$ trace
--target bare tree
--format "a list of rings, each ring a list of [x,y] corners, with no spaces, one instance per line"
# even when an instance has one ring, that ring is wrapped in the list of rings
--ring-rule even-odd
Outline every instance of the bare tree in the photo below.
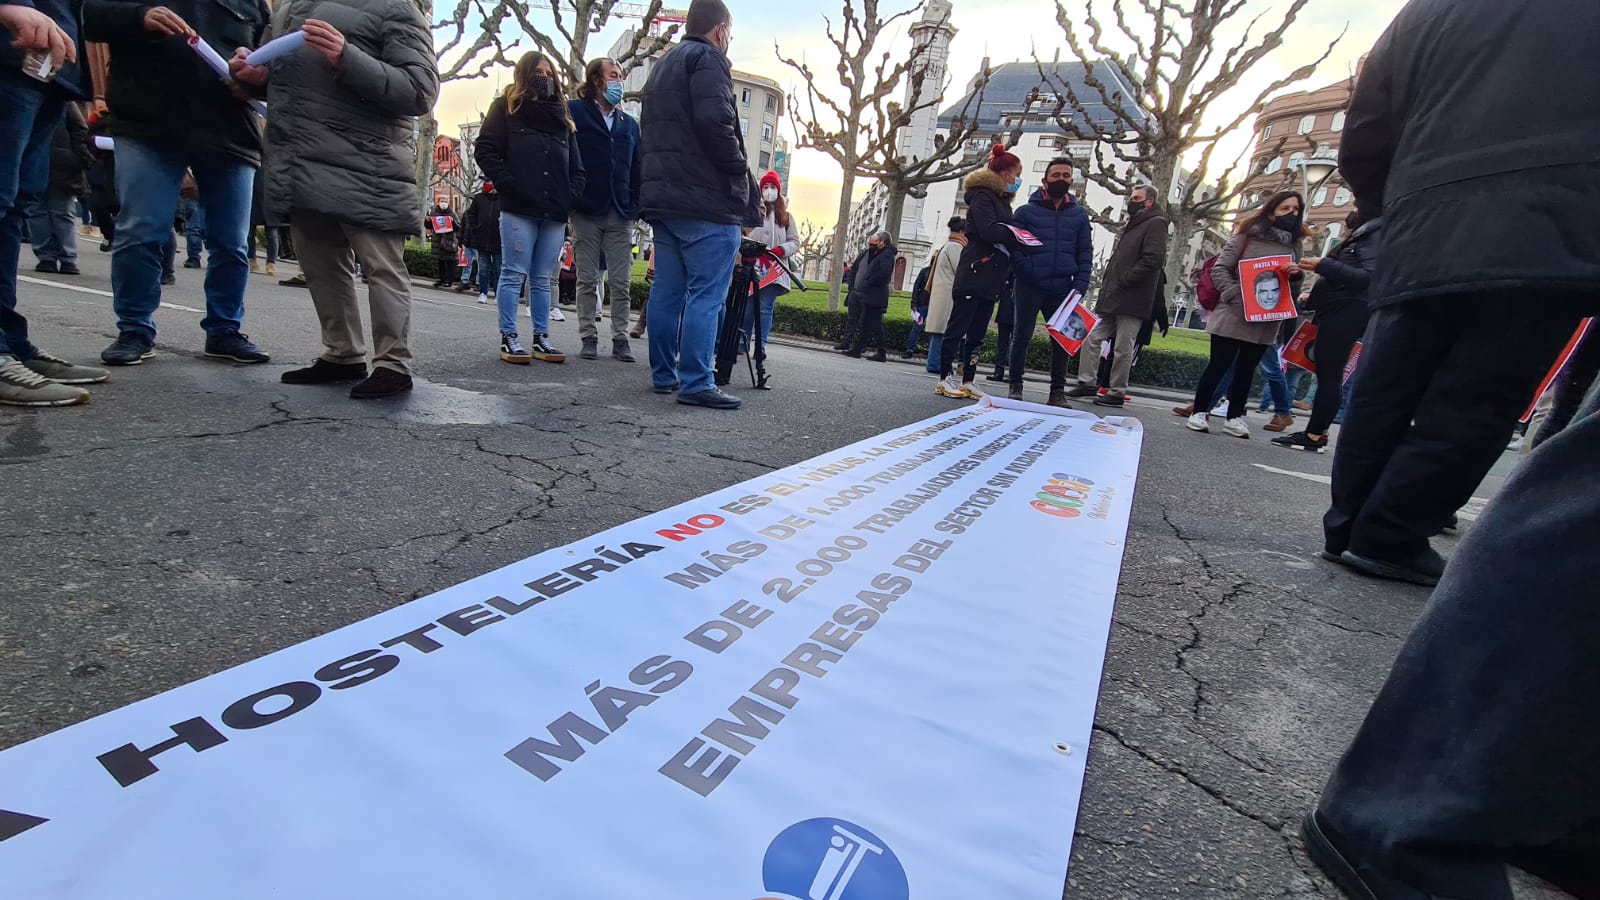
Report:
[[[663,0],[652,0],[645,5],[608,0],[536,0],[530,3],[513,0],[459,0],[450,16],[435,23],[435,33],[443,37],[442,44],[437,42],[441,81],[483,78],[496,67],[513,67],[517,53],[526,44],[550,57],[562,70],[562,79],[569,87],[581,84],[589,58],[589,39],[620,18],[640,18],[640,26],[633,29],[627,49],[615,60],[626,73],[667,46],[678,31],[676,23],[653,35],[648,26],[661,15]],[[534,8],[550,11],[554,34],[549,34],[532,20],[530,13]]]
[[[829,309],[839,308],[847,226],[857,176],[877,177],[883,166],[895,156],[900,129],[910,124],[915,111],[936,105],[939,99],[920,89],[928,70],[909,59],[895,62],[889,45],[893,24],[922,10],[922,3],[889,15],[880,14],[879,0],[844,0],[840,26],[824,15],[825,35],[838,56],[834,68],[844,99],[837,101],[818,86],[818,73],[806,62],[786,57],[777,47],[778,59],[801,75],[805,89],[805,102],[792,95],[789,104],[798,148],[815,149],[833,158],[842,169],[838,215],[831,248]],[[907,79],[916,102],[909,109],[893,98]]]
[[[827,230],[810,220],[802,220],[797,227],[800,246],[799,258],[796,262],[798,268],[803,272],[815,261],[825,261],[828,257],[828,250],[831,244],[831,236]]]
[[[1312,60],[1266,86],[1232,120],[1208,127],[1210,109],[1221,99],[1236,91],[1244,75],[1284,44],[1284,36],[1310,0],[1293,0],[1269,31],[1256,35],[1265,12],[1250,21],[1238,41],[1230,46],[1219,32],[1244,9],[1245,0],[1136,0],[1144,15],[1130,20],[1120,0],[1111,0],[1119,42],[1132,45],[1133,53],[1119,53],[1108,46],[1105,27],[1094,16],[1094,0],[1084,0],[1084,16],[1076,16],[1057,0],[1057,21],[1074,56],[1084,64],[1084,82],[1092,96],[1082,96],[1070,80],[1039,63],[1042,84],[1055,93],[1054,119],[1070,137],[1094,143],[1098,165],[1089,167],[1088,178],[1121,197],[1143,182],[1154,186],[1175,226],[1172,247],[1185,248],[1203,223],[1220,221],[1241,191],[1249,173],[1235,181],[1238,159],[1213,177],[1214,158],[1219,142],[1261,111],[1273,94],[1312,75],[1343,37],[1342,33]],[[1183,252],[1169,254],[1168,277],[1171,284],[1183,284]],[[1116,74],[1116,84],[1096,73],[1097,61]],[[1183,172],[1183,160],[1199,152],[1191,172]],[[1094,215],[1103,224],[1118,224],[1104,211]],[[1105,114],[1091,113],[1091,105],[1104,105]]]

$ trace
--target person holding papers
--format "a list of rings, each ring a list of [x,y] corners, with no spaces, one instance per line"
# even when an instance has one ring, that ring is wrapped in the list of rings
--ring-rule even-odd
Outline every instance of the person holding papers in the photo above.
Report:
[[[1128,203],[1128,220],[1108,262],[1095,308],[1100,320],[1084,346],[1079,367],[1079,384],[1067,395],[1074,398],[1093,397],[1096,405],[1118,409],[1124,405],[1130,374],[1141,331],[1151,319],[1166,260],[1168,241],[1168,220],[1160,213],[1155,188],[1140,185],[1131,191]],[[1097,383],[1102,341],[1112,341],[1111,371],[1106,393],[1100,394]]]
[[[1048,163],[1041,188],[1035,190],[1027,203],[1015,212],[1016,224],[1033,234],[1043,245],[1038,253],[1016,259],[1014,335],[1010,356],[1010,399],[1022,399],[1024,373],[1030,339],[1040,314],[1048,321],[1070,293],[1084,294],[1088,290],[1093,261],[1092,229],[1088,213],[1072,197],[1074,164],[1069,158],[1056,158]],[[1051,374],[1049,403],[1066,407],[1065,384],[1069,357],[1063,348],[1051,340]]]
[[[749,231],[747,237],[770,248],[770,256],[759,261],[760,286],[758,290],[760,329],[754,328],[757,304],[748,304],[745,319],[745,332],[755,343],[759,355],[764,356],[777,298],[789,292],[793,283],[784,261],[793,257],[799,250],[799,234],[782,192],[781,179],[775,171],[767,171],[759,182],[763,225]]]
[[[116,190],[121,203],[112,251],[111,279],[119,337],[100,356],[107,365],[135,366],[154,355],[155,313],[161,301],[162,261],[186,169],[194,172],[210,255],[205,275],[206,315],[199,324],[206,334],[204,356],[235,363],[266,363],[270,358],[241,334],[248,269],[246,246],[255,171],[262,163],[262,137],[256,110],[234,90],[200,51],[225,52],[258,45],[268,22],[268,6],[261,0],[176,0],[169,6],[152,6],[132,0],[88,0],[84,9],[85,39],[108,43],[111,60],[106,97],[116,153]]]

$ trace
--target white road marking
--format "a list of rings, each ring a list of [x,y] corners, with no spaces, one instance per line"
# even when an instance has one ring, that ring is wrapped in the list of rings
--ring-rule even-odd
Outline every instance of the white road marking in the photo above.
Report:
[[[19,275],[18,280],[22,282],[53,287],[73,292],[88,294],[110,298],[114,296],[112,292],[23,275]],[[161,302],[160,307],[173,309],[200,314],[204,314],[204,310],[166,302]]]
[[[1282,469],[1254,462],[1252,465],[1265,471],[1326,485],[1331,483],[1331,476],[1314,474]]]
[[[1331,477],[1327,476],[1281,469],[1258,463],[1251,464],[1260,469],[1276,474],[1284,475],[1321,484],[1331,484]],[[1473,496],[1457,513],[1457,517],[1463,521],[1476,521],[1482,514],[1490,499]]]

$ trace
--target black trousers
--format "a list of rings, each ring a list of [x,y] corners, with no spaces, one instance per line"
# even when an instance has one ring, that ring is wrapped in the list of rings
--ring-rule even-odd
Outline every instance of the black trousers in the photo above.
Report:
[[[1600,897],[1600,683],[1600,604],[1596,603],[1593,551],[1600,545],[1600,423],[1594,395],[1577,420],[1522,463],[1482,518],[1466,534],[1370,711],[1324,791],[1319,809],[1353,855],[1434,894],[1466,898],[1493,896],[1491,886],[1505,887],[1503,864],[1510,862],[1554,882],[1575,897]],[[1356,393],[1394,362],[1381,353],[1372,371],[1364,348]],[[1489,318],[1484,328],[1499,333],[1501,351],[1525,337],[1519,321],[1509,337]],[[1478,370],[1491,383],[1505,373],[1481,365]],[[1503,311],[1534,309],[1536,297]]]
[[[870,307],[862,310],[856,338],[851,351],[859,355],[871,347],[876,353],[885,353],[885,336],[884,323],[886,308]]]
[[[1015,332],[1013,325],[1005,322],[998,322],[996,326],[997,336],[997,345],[995,357],[995,373],[1004,374],[1008,359],[1012,354]],[[1011,302],[1009,298],[1004,298],[999,303]]]
[[[1400,559],[1426,551],[1429,540],[1471,496],[1501,454],[1519,418],[1580,319],[1571,299],[1541,291],[1461,294],[1426,298],[1380,308],[1372,314],[1333,464],[1332,506],[1324,518],[1326,548],[1384,560]]]
[[[1225,373],[1232,369],[1233,375],[1228,396],[1228,419],[1246,416],[1249,394],[1256,371],[1266,350],[1266,346],[1211,334],[1211,349],[1210,360],[1198,384],[1194,406],[1196,413],[1208,410]]]
[[[1308,434],[1325,436],[1330,425],[1337,416],[1343,397],[1343,379],[1344,371],[1355,343],[1360,340],[1368,324],[1369,314],[1365,303],[1348,303],[1344,307],[1325,314],[1320,312],[1315,317],[1317,328],[1315,344],[1317,391],[1312,410],[1305,429]]]
[[[959,296],[954,298],[948,324],[944,333],[941,351],[941,376],[946,377],[952,374],[957,363],[963,366],[963,383],[972,383],[975,375],[974,356],[983,343],[994,312],[997,297],[985,297]]]
[[[1009,356],[1009,379],[1011,384],[1022,385],[1031,336],[1041,314],[1046,321],[1057,312],[1064,298],[1026,285],[1019,281],[1015,288],[1015,312],[1013,342]],[[1053,391],[1065,388],[1069,361],[1069,357],[1063,348],[1053,340],[1048,340],[1051,350],[1051,367],[1050,386]]]
[[[849,302],[848,307],[848,316],[847,325],[840,345],[840,349],[846,349],[854,345],[862,328],[864,308],[862,304],[857,302]]]

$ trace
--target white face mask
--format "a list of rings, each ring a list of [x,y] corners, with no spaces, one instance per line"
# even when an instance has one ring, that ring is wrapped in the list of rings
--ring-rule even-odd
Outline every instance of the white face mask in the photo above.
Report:
[[[765,202],[770,203],[776,202],[779,196],[779,191],[775,188],[768,187],[762,190],[762,198]]]

